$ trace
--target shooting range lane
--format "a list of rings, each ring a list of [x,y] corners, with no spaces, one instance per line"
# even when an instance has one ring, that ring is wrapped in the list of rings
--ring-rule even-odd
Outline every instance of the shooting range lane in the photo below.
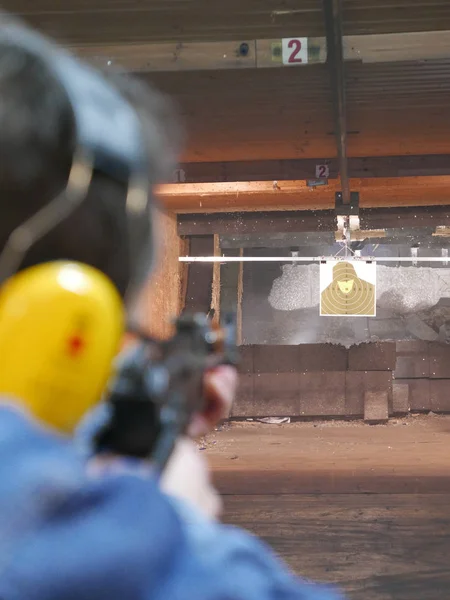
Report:
[[[448,600],[450,596],[450,416],[395,417],[418,410],[450,413],[450,346],[436,341],[444,327],[444,340],[450,342],[450,268],[429,258],[448,257],[450,230],[450,0],[127,0],[3,0],[3,7],[72,47],[75,52],[104,69],[125,66],[175,100],[186,135],[180,167],[159,191],[160,204],[171,213],[160,221],[161,263],[143,298],[140,317],[150,334],[164,338],[172,333],[171,320],[178,312],[237,312],[238,342],[244,344],[240,394],[234,406],[234,417],[281,416],[364,418],[376,395],[389,423],[375,427],[359,422],[318,421],[277,426],[237,422],[208,438],[203,453],[211,460],[215,479],[225,498],[225,520],[260,534],[304,577],[340,584],[350,600]],[[336,243],[336,194],[358,192],[362,230],[371,230],[370,243],[380,244],[375,294],[381,296],[376,317],[319,317],[319,264],[242,261],[258,254],[266,261],[268,256],[324,256],[311,248]],[[218,256],[220,249],[241,262],[221,264],[199,262],[179,263],[179,257]],[[411,256],[412,246],[420,248],[417,268],[397,259]]]
[[[450,434],[450,416],[412,416],[374,427],[358,422],[336,422],[296,423],[281,426],[247,422],[235,423],[212,435],[205,443],[205,453],[213,468],[215,482],[224,496],[226,521],[249,529],[271,544],[295,571],[313,580],[335,583],[343,588],[351,600],[439,600],[446,597],[450,581],[447,558],[450,550],[450,515],[448,510],[450,493],[448,446]]]

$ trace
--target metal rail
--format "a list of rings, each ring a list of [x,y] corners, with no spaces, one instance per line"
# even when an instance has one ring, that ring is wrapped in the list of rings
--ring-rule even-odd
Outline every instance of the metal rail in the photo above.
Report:
[[[211,256],[197,257],[185,256],[179,258],[179,261],[185,263],[194,263],[198,262],[209,263],[228,263],[251,262],[278,262],[282,263],[289,262],[315,262],[336,261],[359,262],[408,262],[412,263],[421,262],[439,262],[448,263],[450,260],[449,256],[433,257],[382,257],[366,256],[362,257],[346,256],[299,257],[295,256],[275,257],[227,256]]]
[[[327,62],[329,69],[334,112],[335,133],[338,155],[342,194],[342,202],[345,206],[350,204],[350,188],[347,155],[347,128],[344,59],[343,50],[342,15],[342,0],[323,0],[327,47]]]

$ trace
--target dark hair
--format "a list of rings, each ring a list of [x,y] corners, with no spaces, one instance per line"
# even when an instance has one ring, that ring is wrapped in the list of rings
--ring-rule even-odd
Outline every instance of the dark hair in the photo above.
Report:
[[[64,89],[43,61],[22,48],[0,42],[0,252],[13,230],[65,188],[74,150],[74,121],[71,107]],[[80,261],[96,267],[108,275],[123,296],[129,283],[131,269],[125,208],[126,190],[124,185],[96,171],[87,198],[74,213],[30,249],[21,265],[21,269],[44,262],[62,259]],[[149,164],[149,179],[152,185],[166,178],[174,164],[179,143],[178,128],[171,103],[142,82],[116,72],[103,73],[139,112],[148,148]]]

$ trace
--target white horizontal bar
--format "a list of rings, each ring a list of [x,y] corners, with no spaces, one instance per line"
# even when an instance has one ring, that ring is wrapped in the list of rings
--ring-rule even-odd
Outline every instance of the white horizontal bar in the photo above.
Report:
[[[179,258],[179,261],[185,263],[195,263],[197,262],[210,263],[263,262],[311,262],[334,261],[363,262],[441,262],[449,262],[449,257],[398,257],[362,257],[358,258],[351,256],[346,257],[340,256],[314,257],[300,257],[296,256],[284,257],[256,257],[246,256],[242,257],[238,256],[216,256],[194,257],[185,256]]]

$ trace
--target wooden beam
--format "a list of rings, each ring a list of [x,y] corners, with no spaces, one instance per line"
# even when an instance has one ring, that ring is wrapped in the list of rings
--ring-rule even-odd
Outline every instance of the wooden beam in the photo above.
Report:
[[[248,39],[220,42],[192,42],[146,43],[99,45],[95,44],[72,46],[72,50],[80,56],[100,66],[106,67],[116,65],[134,72],[209,70],[252,68],[278,68],[284,66],[281,56],[282,39],[278,38],[258,40]],[[393,62],[427,60],[438,60],[450,57],[450,30],[430,32],[360,35],[343,37],[343,56],[345,61],[357,61],[365,63]],[[325,37],[307,37],[308,51],[308,63],[303,62],[300,66],[327,62],[327,49]]]
[[[220,311],[221,289],[221,272],[220,263],[215,263],[213,266],[212,295],[211,296],[211,307],[214,311],[213,321],[217,326],[220,322]],[[221,256],[220,243],[219,235],[214,233],[214,256]]]
[[[306,210],[329,209],[334,207],[334,194],[342,188],[338,179],[325,186],[312,189],[303,181],[282,181],[275,185],[269,182],[216,183],[210,184],[168,184],[159,188],[158,196],[167,209],[178,213],[221,212],[259,210]],[[429,206],[450,204],[450,176],[350,179],[350,190],[360,192],[360,207],[367,207]]]
[[[450,56],[450,31],[436,31],[434,32],[399,33],[350,36],[344,36],[344,59],[348,61],[360,61],[364,63],[372,63],[395,62],[445,59]]]
[[[236,213],[194,214],[178,214],[178,234],[183,236],[216,234],[223,235],[245,235],[285,233],[290,234],[315,231],[324,232],[335,232],[336,224],[334,210],[319,210],[317,211],[288,211],[250,212],[240,213],[237,218]],[[450,206],[432,206],[430,207],[417,207],[413,210],[409,207],[361,209],[360,213],[362,229],[407,228],[450,226]]]
[[[333,232],[336,228],[336,222],[334,210],[321,210],[319,211],[268,211],[235,213],[220,213],[208,214],[204,213],[184,214],[178,214],[178,235],[189,236],[194,235],[198,236],[209,235],[216,233],[220,235],[264,234],[283,233],[294,233],[316,231]]]
[[[343,54],[345,62],[379,63],[430,60],[440,60],[450,57],[450,31],[437,31],[433,32],[393,33],[387,34],[351,35],[343,37]],[[256,40],[256,53],[257,67],[274,68],[284,66],[276,52],[277,47],[281,44],[281,40]],[[308,64],[325,63],[327,58],[326,37],[308,37]]]
[[[273,231],[271,234],[265,233],[238,234],[234,232],[230,234],[224,234],[220,236],[221,246],[224,256],[234,256],[237,248],[250,248],[254,250],[258,248],[272,249],[276,252],[283,247],[285,255],[291,248],[301,249],[301,254],[307,254],[319,257],[323,252],[323,246],[332,246],[336,240],[337,231],[316,231],[286,232]],[[368,244],[398,245],[410,247],[416,245],[423,249],[434,248],[441,252],[442,247],[447,245],[448,240],[443,239],[450,237],[450,229],[444,226],[436,228],[431,225],[415,227],[400,227],[398,222],[391,218],[391,227],[379,230],[365,229],[359,230],[351,235],[352,250],[361,249]],[[312,228],[317,227],[317,222],[312,224]],[[235,263],[226,263],[228,268]],[[317,216],[321,216],[324,211],[320,211]],[[343,240],[341,235],[338,241]],[[181,226],[186,227],[185,222]],[[443,231],[446,235],[441,235]],[[182,262],[181,264],[190,264]]]
[[[248,68],[255,68],[257,63],[256,58],[256,44],[254,40],[240,42],[186,43],[137,44],[102,46],[89,46],[72,48],[77,54],[101,67],[118,66],[132,72],[177,71],[204,70],[214,70]]]
[[[301,159],[246,161],[214,162],[184,163],[173,174],[173,183],[202,183],[225,182],[270,181],[313,179],[320,176],[321,172],[327,173],[327,178],[334,179],[338,177],[338,162],[336,158],[318,158],[316,159]],[[365,178],[446,175],[450,175],[450,155],[419,155],[417,156],[357,157],[348,158],[349,177],[354,178]]]

